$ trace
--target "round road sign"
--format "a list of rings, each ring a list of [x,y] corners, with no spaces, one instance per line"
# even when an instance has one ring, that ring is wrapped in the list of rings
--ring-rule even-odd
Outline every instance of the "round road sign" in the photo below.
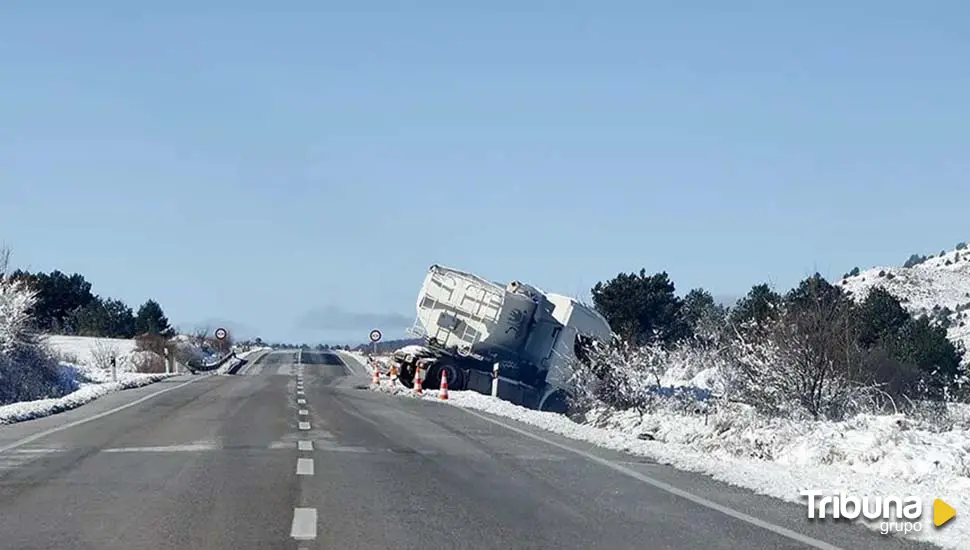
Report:
[[[376,329],[375,329],[370,332],[370,333],[369,337],[371,342],[377,342],[382,338],[382,334],[380,330]]]
[[[219,340],[223,340],[227,337],[227,333],[226,329],[222,328],[218,328],[215,332],[215,337]]]

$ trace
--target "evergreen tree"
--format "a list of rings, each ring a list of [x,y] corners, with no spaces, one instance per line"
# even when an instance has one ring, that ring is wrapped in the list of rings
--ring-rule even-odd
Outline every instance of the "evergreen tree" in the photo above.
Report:
[[[37,328],[44,331],[72,333],[75,328],[71,323],[71,319],[75,312],[94,301],[95,297],[91,292],[91,284],[81,275],[76,273],[69,276],[57,269],[49,274],[41,273],[32,274],[21,270],[10,273],[10,279],[23,281],[37,292],[37,300],[31,311]]]
[[[96,298],[91,303],[75,311],[70,317],[70,323],[73,327],[76,334],[83,336],[90,336],[120,338],[131,338],[135,336],[135,317],[130,307],[120,300]]]
[[[759,284],[753,286],[749,291],[736,305],[729,314],[729,322],[739,330],[747,324],[751,323],[758,325],[776,317],[782,300],[780,295],[767,284]]]
[[[887,343],[894,340],[902,328],[909,320],[911,316],[902,306],[898,299],[882,287],[873,287],[857,308],[855,313],[859,329],[859,342],[863,347],[870,348],[880,343]]]
[[[725,324],[727,313],[727,309],[716,301],[711,293],[701,288],[691,290],[684,298],[681,315],[691,335],[703,342],[712,342],[717,339]]]
[[[174,335],[174,330],[171,326],[160,305],[155,301],[150,299],[139,307],[135,320],[135,329],[138,335],[146,334],[157,335],[165,337],[170,337]]]
[[[644,344],[657,341],[669,344],[689,336],[689,328],[681,315],[682,301],[675,295],[675,287],[667,273],[663,272],[648,276],[642,268],[639,273],[621,273],[611,280],[597,283],[591,290],[594,306],[606,319],[614,331],[627,341],[639,344]]]

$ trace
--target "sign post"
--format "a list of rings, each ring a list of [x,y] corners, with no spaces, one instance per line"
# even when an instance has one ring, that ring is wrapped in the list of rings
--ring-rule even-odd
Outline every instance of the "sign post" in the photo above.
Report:
[[[491,397],[498,397],[499,377],[500,362],[495,362],[493,368],[493,376],[491,390]]]
[[[370,332],[369,338],[373,345],[373,354],[376,355],[377,353],[377,343],[382,339],[382,334],[380,330],[375,329]]]
[[[224,353],[230,351],[226,346],[226,340],[228,336],[228,331],[224,328],[220,327],[216,329],[214,334],[218,342],[220,351]]]

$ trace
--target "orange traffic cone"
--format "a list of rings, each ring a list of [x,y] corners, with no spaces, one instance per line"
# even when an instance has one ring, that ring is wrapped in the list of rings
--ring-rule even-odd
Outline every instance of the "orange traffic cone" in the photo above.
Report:
[[[447,375],[445,370],[443,368],[441,375],[440,391],[439,396],[441,400],[448,400],[448,388]]]
[[[423,388],[424,366],[420,365],[416,367],[414,382],[414,389],[415,393],[419,395],[423,394]]]

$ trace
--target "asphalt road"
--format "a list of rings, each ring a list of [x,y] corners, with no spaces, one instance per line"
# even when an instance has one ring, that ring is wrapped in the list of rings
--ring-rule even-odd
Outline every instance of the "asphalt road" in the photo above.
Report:
[[[330,352],[272,352],[250,362],[239,375],[183,376],[140,389],[116,393],[60,415],[0,428],[0,549],[339,549],[654,549],[919,548],[852,525],[809,523],[805,509],[638,458],[594,448],[503,419],[481,415],[439,403],[400,398],[356,388],[368,381],[361,366]]]

